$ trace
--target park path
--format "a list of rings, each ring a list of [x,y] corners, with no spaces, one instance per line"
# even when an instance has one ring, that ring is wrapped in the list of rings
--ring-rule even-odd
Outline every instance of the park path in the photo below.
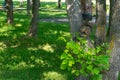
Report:
[[[53,22],[58,23],[68,23],[68,18],[67,17],[65,18],[40,18],[39,21],[44,22],[52,22],[55,23]],[[90,22],[91,23],[95,24],[95,18],[94,16]],[[106,19],[107,25],[109,21],[109,16],[107,16]]]
[[[52,22],[55,23],[53,22],[58,23],[68,23],[68,18],[66,17],[62,17],[64,18],[40,18],[39,21],[44,22]],[[26,8],[14,8],[14,11],[21,10],[26,10]],[[94,16],[90,22],[94,24],[95,24],[95,18]],[[107,14],[106,19],[107,17],[106,21],[108,24],[109,20],[109,16]],[[6,11],[4,8],[0,7],[0,11]],[[66,10],[62,10],[60,11],[64,11]],[[48,9],[47,8],[47,10],[48,10]]]
[[[43,22],[52,22],[55,23],[53,22],[60,23],[68,23],[68,18],[67,17],[65,18],[40,18],[40,21]]]

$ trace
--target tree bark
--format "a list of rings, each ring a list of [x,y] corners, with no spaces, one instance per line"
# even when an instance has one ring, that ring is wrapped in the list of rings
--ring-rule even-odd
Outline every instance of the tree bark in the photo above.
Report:
[[[105,42],[106,38],[106,0],[98,0],[96,1],[97,5],[96,3],[97,12],[96,25],[95,39],[95,46],[101,45],[101,44]]]
[[[39,0],[32,0],[33,3],[32,8],[32,17],[29,31],[29,35],[30,37],[34,37],[37,36],[38,30],[38,22],[39,14],[38,16],[39,12]]]
[[[120,59],[120,21],[119,23],[120,19],[120,15],[119,17],[120,11],[120,7],[119,3],[120,5],[120,0],[113,0],[113,4],[112,2],[113,5],[111,6],[112,8],[111,23],[110,32],[109,36],[110,34],[109,38],[110,36],[110,40],[109,44],[110,42],[109,46],[111,47],[109,47],[111,51],[110,57],[111,55],[110,62],[110,70],[109,70],[107,75],[109,76],[107,76],[108,80],[118,80],[118,76],[120,69],[120,61],[119,63]]]
[[[66,0],[67,10],[69,20],[70,26],[70,31],[73,39],[76,38],[77,34],[78,35],[80,28],[81,24],[82,25],[83,22],[82,19],[83,21],[82,16],[81,4],[81,0]]]
[[[7,12],[7,22],[8,24],[12,24],[13,22],[13,1],[11,0],[5,0]]]

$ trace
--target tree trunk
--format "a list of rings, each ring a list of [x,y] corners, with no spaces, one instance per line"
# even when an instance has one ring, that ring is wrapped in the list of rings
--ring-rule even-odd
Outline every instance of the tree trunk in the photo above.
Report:
[[[73,39],[75,39],[79,32],[80,28],[80,27],[82,24],[82,15],[81,4],[81,0],[66,0],[67,10],[69,20],[70,26],[70,30],[72,31],[70,31]]]
[[[30,15],[31,5],[31,1],[29,0],[27,0],[27,15],[29,16]]]
[[[58,0],[58,8],[61,8],[61,0]]]
[[[112,9],[111,13],[112,11],[111,20],[110,35],[109,33],[110,37],[110,42],[109,43],[111,44],[109,44],[111,52],[110,57],[111,55],[110,62],[110,69],[108,73],[108,77],[107,75],[108,80],[118,80],[118,76],[120,69],[120,61],[119,63],[120,59],[120,21],[119,23],[120,19],[120,15],[119,17],[120,11],[120,7],[119,3],[120,5],[120,0],[113,0],[113,4],[112,2],[113,5],[110,7],[112,7],[111,11]]]
[[[41,7],[41,1],[39,0],[39,7]]]
[[[97,14],[96,23],[96,27],[95,40],[95,46],[97,46],[103,43],[104,41],[105,43],[106,35],[106,0],[98,0],[96,1],[97,5],[96,3],[97,10]]]
[[[113,4],[114,0],[110,0],[110,7],[109,20],[109,25],[107,35],[109,38],[111,24],[112,18],[112,12]]]
[[[34,37],[37,36],[38,30],[38,22],[39,18],[38,20],[39,16],[38,13],[39,15],[39,0],[32,0],[33,3],[32,8],[32,17],[29,31],[29,35],[30,37]]]
[[[20,7],[24,6],[23,5],[23,0],[20,0]]]
[[[85,10],[83,7],[82,3],[80,3],[84,0],[66,0],[67,10],[69,20],[70,26],[70,28],[71,32],[70,30],[73,40],[76,41],[76,37],[79,36],[84,38],[88,40],[88,44],[88,46],[90,41],[89,40],[90,40],[89,37],[90,33],[90,29],[89,25],[85,24],[87,23],[84,24],[84,19],[83,21],[84,16],[82,15],[84,12],[89,14],[87,15],[90,15],[88,10]],[[83,75],[80,75],[76,77],[76,80],[89,80],[88,77],[83,77]],[[88,20],[89,16],[86,17],[85,15],[86,18],[88,23],[89,19]],[[86,3],[84,1],[84,3],[86,7]]]
[[[7,12],[7,22],[8,24],[12,24],[13,22],[13,1],[11,0],[5,0]]]

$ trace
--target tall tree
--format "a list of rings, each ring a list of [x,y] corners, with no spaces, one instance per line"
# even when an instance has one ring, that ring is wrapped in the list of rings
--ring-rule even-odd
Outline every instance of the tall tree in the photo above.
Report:
[[[11,0],[5,0],[7,12],[7,23],[9,24],[13,23],[13,1]]]
[[[96,0],[97,16],[96,19],[96,27],[95,40],[95,46],[99,45],[104,42],[105,42],[106,36],[106,0]]]
[[[90,18],[91,13],[89,13],[90,6],[86,5],[90,3],[85,4],[87,3],[85,2],[89,2],[89,0],[66,0],[67,10],[69,20],[71,33],[73,40],[76,40],[76,37],[79,36],[83,37],[84,34],[87,35],[87,39],[86,37],[87,40],[89,36],[90,32],[89,34],[90,31],[90,27],[89,29],[88,21],[90,20]],[[76,77],[76,80],[87,80],[88,78],[87,77],[83,77],[83,75],[79,75],[81,76]],[[89,42],[91,41],[88,40],[88,44],[89,46]],[[89,6],[89,9],[88,8]]]
[[[112,7],[110,12],[112,12],[111,18],[111,22],[110,25],[111,23],[109,36],[110,38],[110,43],[109,41],[110,45],[109,44],[111,52],[110,56],[111,54],[110,65],[110,70],[109,70],[107,78],[109,78],[106,80],[118,80],[118,77],[120,69],[120,61],[119,63],[120,59],[120,25],[119,27],[120,23],[119,20],[120,22],[120,15],[119,17],[120,13],[120,8],[118,7],[120,7],[119,3],[120,5],[120,0],[112,0],[112,6],[110,7]]]
[[[32,17],[29,31],[29,36],[31,37],[35,37],[37,35],[38,31],[38,20],[39,14],[38,16],[39,12],[39,0],[32,0],[33,5],[32,6]]]
[[[82,13],[81,4],[81,0],[66,0],[67,10],[69,20],[70,26],[70,30],[72,31],[70,31],[73,38],[74,40],[75,38],[77,33],[78,35],[80,28],[80,27],[82,24]]]

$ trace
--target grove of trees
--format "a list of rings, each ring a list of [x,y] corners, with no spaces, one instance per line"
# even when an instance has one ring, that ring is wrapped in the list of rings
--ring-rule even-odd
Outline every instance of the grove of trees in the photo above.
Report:
[[[110,65],[110,66],[109,70],[102,73],[103,75],[103,80],[118,80],[119,73],[120,67],[120,30],[120,0],[110,0],[110,10],[109,21],[109,25],[107,29],[106,25],[107,27],[106,20],[106,1],[108,0],[96,0],[96,23],[95,32],[94,43],[91,42],[90,36],[90,32],[94,27],[88,22],[91,20],[92,16],[92,0],[66,0],[66,10],[67,8],[68,17],[70,25],[70,32],[72,36],[72,40],[75,41],[77,41],[77,37],[84,37],[80,35],[84,34],[87,35],[88,38],[85,39],[88,40],[89,45],[87,46],[90,47],[95,48],[105,42],[108,42],[110,51],[111,51],[109,55],[110,55],[110,61],[109,59]],[[30,24],[30,27],[28,31],[28,35],[31,37],[35,37],[37,35],[38,31],[39,16],[39,12],[40,0],[32,0],[32,5],[30,0],[27,0],[27,12],[29,16],[30,14],[30,8],[32,8],[32,16]],[[5,0],[6,4],[7,14],[7,22],[8,24],[12,24],[14,22],[13,9],[13,1],[11,0]],[[87,77],[82,76],[84,75],[80,75],[76,77],[76,80],[89,80],[89,78]],[[58,8],[61,8],[61,0],[58,0]]]

